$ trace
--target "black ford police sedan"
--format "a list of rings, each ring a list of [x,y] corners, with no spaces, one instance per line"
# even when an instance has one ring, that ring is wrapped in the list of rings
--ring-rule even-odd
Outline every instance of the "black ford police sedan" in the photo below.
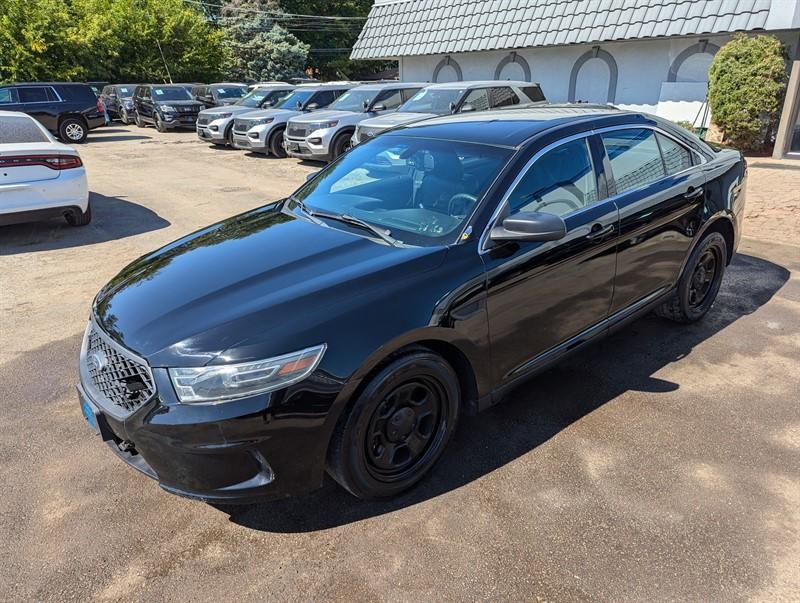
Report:
[[[326,470],[352,494],[364,498],[392,496],[414,485],[441,455],[461,416],[494,404],[508,387],[648,310],[680,322],[697,321],[709,311],[739,241],[747,167],[739,152],[713,149],[689,133],[657,117],[608,109],[565,106],[441,117],[390,132],[356,148],[322,170],[287,199],[212,225],[133,262],[98,293],[81,351],[79,394],[85,417],[116,454],[173,493],[218,502],[289,496],[319,487]]]

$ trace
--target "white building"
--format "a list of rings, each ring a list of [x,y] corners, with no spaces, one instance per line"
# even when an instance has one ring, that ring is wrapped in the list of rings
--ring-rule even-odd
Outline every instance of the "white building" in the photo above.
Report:
[[[800,0],[376,0],[351,56],[355,59],[398,59],[401,80],[435,82],[484,79],[513,79],[539,82],[548,100],[558,102],[583,100],[650,112],[675,120],[688,120],[700,126],[704,116],[709,65],[715,53],[736,31],[773,33],[787,45],[791,58],[800,58]],[[796,124],[796,111],[792,111],[791,124]]]

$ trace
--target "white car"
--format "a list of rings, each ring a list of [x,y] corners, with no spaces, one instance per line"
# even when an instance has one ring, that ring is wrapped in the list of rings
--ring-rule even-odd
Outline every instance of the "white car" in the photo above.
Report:
[[[86,172],[78,152],[70,146],[57,142],[47,130],[36,120],[24,113],[18,112],[0,111],[0,225],[47,219],[56,216],[63,216],[70,225],[77,226],[87,225],[91,220],[91,213]]]

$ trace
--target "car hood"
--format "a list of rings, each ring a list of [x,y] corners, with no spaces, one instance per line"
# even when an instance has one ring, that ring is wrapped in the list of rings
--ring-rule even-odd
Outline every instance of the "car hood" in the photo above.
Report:
[[[381,129],[389,129],[401,125],[408,124],[432,118],[437,116],[437,114],[429,113],[396,112],[379,116],[362,121],[359,125],[363,127]]]
[[[274,108],[272,109],[259,109],[248,112],[248,118],[253,118],[258,119],[266,117],[272,117],[276,119],[288,119],[300,114],[302,112],[291,110]]]
[[[366,114],[359,112],[327,110],[320,111],[315,111],[301,117],[291,120],[296,123],[314,123],[322,121],[346,119],[361,116],[365,118]]]
[[[337,309],[348,312],[391,282],[401,283],[441,264],[448,250],[443,247],[392,247],[351,232],[317,225],[281,210],[279,203],[228,219],[195,233],[133,262],[102,289],[95,300],[94,315],[101,328],[122,345],[145,357],[152,366],[197,366],[211,362],[226,350],[236,350],[238,343],[263,336],[256,357],[285,353],[320,343],[320,324],[335,321]]]
[[[199,108],[203,105],[195,101],[189,100],[162,100],[154,99],[155,104],[159,105],[180,106],[190,106]]]
[[[229,106],[222,106],[205,109],[200,112],[201,115],[208,116],[212,116],[225,113],[232,113],[233,115],[237,115],[248,112],[259,111],[259,109],[240,105],[231,105]]]

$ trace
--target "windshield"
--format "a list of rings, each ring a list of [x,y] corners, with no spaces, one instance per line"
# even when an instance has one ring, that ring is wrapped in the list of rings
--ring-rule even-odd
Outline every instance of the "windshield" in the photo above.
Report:
[[[159,101],[172,101],[193,100],[190,94],[184,87],[154,87],[152,91],[152,99]]]
[[[126,87],[122,86],[118,86],[120,87],[117,87],[117,93],[119,97],[124,97],[122,98],[131,97],[133,93],[133,88]]]
[[[221,99],[234,98],[238,98],[244,96],[246,92],[246,88],[242,87],[220,87],[215,89],[216,97]]]
[[[451,113],[451,103],[457,104],[465,90],[463,89],[423,89],[418,92],[398,109],[399,112],[430,113],[438,114],[442,115]]]
[[[391,236],[407,244],[423,246],[450,244],[455,241],[469,216],[511,155],[511,150],[488,145],[391,135],[380,137],[356,147],[341,160],[326,167],[319,176],[300,189],[294,196],[313,212],[353,216],[390,231]]]
[[[295,110],[297,106],[298,101],[301,106],[305,106],[306,102],[311,98],[315,91],[309,90],[296,90],[281,101],[274,105],[273,108],[278,108],[278,107],[290,110]]]
[[[328,107],[329,110],[334,110],[358,112],[363,112],[365,101],[368,105],[379,94],[380,90],[350,90],[341,95],[337,100]]]
[[[267,88],[256,88],[236,102],[235,104],[248,107],[260,107],[271,101],[271,107],[282,100],[292,92],[291,90],[279,90]]]

